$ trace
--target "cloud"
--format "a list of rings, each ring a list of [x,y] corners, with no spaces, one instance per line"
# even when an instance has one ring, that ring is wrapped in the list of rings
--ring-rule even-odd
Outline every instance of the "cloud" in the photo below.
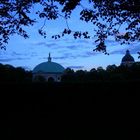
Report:
[[[41,45],[45,46],[47,44],[44,42],[36,42],[38,43],[33,43],[33,45],[38,46],[43,46]]]
[[[78,54],[76,54],[76,59],[77,57],[80,58],[78,57],[85,58],[86,58],[94,56],[101,54],[102,53],[90,51],[85,51],[85,52]]]
[[[22,56],[23,57],[29,55],[29,52],[27,52],[21,53],[17,52],[14,51],[10,53],[10,56],[13,57],[17,57]]]
[[[138,54],[136,53],[140,51],[140,44],[138,43],[136,44],[135,42],[133,45],[133,42],[131,46],[128,46],[122,49],[116,50],[109,53],[112,54],[125,54],[126,50],[128,49],[129,50],[131,54]]]
[[[52,41],[52,43],[40,42],[35,42],[37,43],[33,43],[31,44],[37,46],[50,47],[56,47],[57,45],[57,43],[53,43]]]
[[[136,53],[140,51],[140,44],[138,44],[138,45],[130,47],[129,48],[130,52],[133,54],[138,54]]]
[[[57,57],[52,57],[52,60],[57,59],[55,60],[59,59],[63,59],[61,60],[66,59],[68,58],[64,56],[59,56]],[[48,57],[42,57],[44,58],[39,58],[42,59],[48,60]]]
[[[12,53],[12,56],[18,56],[23,55],[23,54],[15,52],[14,50]]]
[[[78,57],[76,53],[75,55],[71,53],[64,53],[63,56],[64,57],[68,59],[76,59]]]
[[[70,53],[63,53],[63,55],[55,57],[52,57],[52,62],[55,58],[56,60],[59,59],[63,60],[66,59],[74,59],[78,57],[78,55],[74,55]],[[40,59],[44,59],[47,60],[49,58],[47,57],[42,57],[44,58],[40,57]]]
[[[75,55],[70,53],[64,53],[64,55],[63,56],[68,59],[74,59],[78,58],[78,55],[76,53]]]
[[[93,56],[100,54],[99,52],[90,51],[86,51],[85,53],[88,57]]]
[[[75,38],[71,39],[66,38],[61,41],[63,41],[68,44],[72,44],[75,43],[73,44],[78,43],[82,43],[80,42],[84,43],[88,43],[88,41],[84,39],[73,39]]]
[[[29,55],[32,57],[37,57],[39,55],[35,52],[33,52]]]
[[[89,40],[85,39],[79,39],[78,38],[77,43],[85,43],[85,44],[89,43]]]
[[[116,40],[111,39],[107,39],[106,41],[105,39],[105,43],[119,43],[115,41]]]
[[[114,40],[108,39],[105,41],[105,43],[107,47],[107,50],[109,48],[110,49],[114,49],[114,47],[116,47],[120,46],[120,43]]]
[[[85,67],[83,66],[69,66],[69,68],[74,69],[81,69]]]
[[[66,59],[68,57],[64,56],[59,56],[61,57],[53,57],[53,59]]]
[[[74,50],[75,50],[79,47],[76,45],[68,45],[70,46],[65,46],[65,48],[71,49]]]
[[[73,55],[75,54],[67,53],[65,53],[61,56],[57,57],[53,57],[53,59],[75,59],[79,56],[77,54]]]
[[[15,60],[29,60],[31,58],[25,58],[17,57],[19,58],[15,58]]]
[[[31,45],[40,46],[51,48],[60,49],[66,48],[74,50],[78,48],[78,45],[74,45],[76,44],[74,42],[68,43],[70,44],[72,45],[67,45],[69,44],[66,42],[61,45],[61,43],[56,42],[56,44],[53,40],[52,43],[42,42],[31,43],[33,44]]]
[[[1,59],[0,57],[0,62],[9,62],[13,60],[14,59],[7,58],[3,58]]]
[[[117,54],[125,54],[126,49],[118,49],[120,50],[116,50],[109,53],[110,55]]]
[[[16,58],[0,58],[0,62],[8,62],[16,60],[29,60],[31,58],[23,58],[20,57]]]
[[[85,58],[93,56],[100,54],[101,53],[90,51],[86,51],[82,53],[73,53],[75,54],[69,53],[63,53],[63,55],[56,57],[51,57],[54,59],[62,59],[60,60],[69,59],[74,59],[81,58]],[[47,57],[42,58],[45,59],[47,59]]]

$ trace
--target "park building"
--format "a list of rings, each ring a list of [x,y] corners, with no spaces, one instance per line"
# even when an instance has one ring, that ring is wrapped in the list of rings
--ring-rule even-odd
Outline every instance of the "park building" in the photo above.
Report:
[[[128,66],[128,67],[132,66],[133,63],[134,65],[135,61],[133,57],[132,57],[129,50],[127,50],[125,55],[122,59],[121,64],[123,66]]]
[[[41,63],[36,66],[33,70],[33,81],[40,81],[44,80],[42,81],[54,82],[52,81],[56,82],[60,82],[61,80],[61,76],[63,75],[65,68],[61,65],[57,63],[53,62],[52,63],[52,59],[51,57],[49,52],[49,54],[48,61],[46,62]]]

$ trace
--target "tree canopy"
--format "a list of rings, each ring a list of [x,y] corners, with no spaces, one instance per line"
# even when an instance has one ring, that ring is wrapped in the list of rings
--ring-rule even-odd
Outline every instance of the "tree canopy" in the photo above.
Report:
[[[98,44],[94,50],[95,51],[101,51],[107,54],[106,48],[105,41],[109,36],[115,36],[116,41],[120,41],[121,44],[128,43],[140,40],[140,0],[87,0],[88,5],[83,5],[83,0],[1,0],[0,3],[0,47],[5,49],[5,44],[8,43],[9,37],[13,35],[17,34],[24,37],[24,38],[28,38],[28,34],[24,28],[26,26],[34,25],[36,23],[36,19],[31,16],[33,14],[31,9],[35,5],[40,5],[41,9],[36,11],[34,17],[44,18],[44,25],[46,20],[55,20],[61,17],[65,19],[66,21],[71,18],[72,13],[76,8],[80,7],[79,16],[78,18],[82,21],[89,23],[91,23],[95,26],[98,26],[95,30],[96,35],[95,35],[97,39],[94,41]],[[88,39],[92,36],[86,30],[85,32],[79,31],[72,31],[67,24],[65,29],[57,35],[51,37],[56,39],[61,37],[67,34],[72,34],[75,39],[83,37]],[[38,31],[42,36],[46,37],[46,33],[43,29],[43,27],[39,27]],[[121,32],[121,27],[123,27],[125,31]]]

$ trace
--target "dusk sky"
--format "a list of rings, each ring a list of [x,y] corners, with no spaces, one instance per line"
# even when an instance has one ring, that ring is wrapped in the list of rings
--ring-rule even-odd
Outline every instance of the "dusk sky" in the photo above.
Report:
[[[66,36],[57,40],[51,38],[51,36],[59,33],[63,31],[63,30],[66,26],[66,21],[62,18],[54,21],[48,21],[46,22],[46,26],[43,28],[46,30],[47,34],[47,38],[45,40],[43,37],[38,34],[38,30],[43,24],[43,19],[38,21],[34,26],[26,28],[26,30],[29,34],[30,38],[29,39],[25,39],[16,35],[11,37],[9,42],[6,48],[6,52],[5,50],[0,50],[0,63],[4,64],[8,64],[12,65],[16,67],[20,66],[25,68],[29,70],[31,70],[39,63],[47,61],[47,59],[49,52],[51,53],[52,61],[56,62],[64,66],[65,68],[70,67],[76,70],[81,69],[85,70],[89,70],[92,68],[96,68],[100,66],[104,68],[108,65],[116,64],[117,66],[120,65],[122,57],[123,57],[127,49],[129,49],[131,54],[135,59],[135,61],[139,61],[138,59],[138,55],[137,53],[139,50],[140,43],[138,42],[133,43],[129,45],[121,45],[112,38],[108,38],[106,42],[107,48],[108,53],[110,53],[110,55],[105,55],[102,53],[97,52],[93,52],[93,49],[95,49],[96,45],[94,42],[96,38],[92,37],[91,39],[76,39],[76,40],[71,36]],[[75,9],[72,15],[72,18],[68,21],[70,29],[74,30],[75,31],[79,30],[84,31],[89,31],[90,35],[94,36],[94,31],[93,31],[96,27],[89,23],[86,23],[79,20],[79,15],[78,17],[79,9]]]

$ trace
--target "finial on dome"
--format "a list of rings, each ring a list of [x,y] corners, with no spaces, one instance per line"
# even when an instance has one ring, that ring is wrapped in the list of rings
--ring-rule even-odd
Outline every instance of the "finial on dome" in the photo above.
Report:
[[[130,54],[130,51],[128,50],[126,50],[126,54]]]
[[[49,52],[48,62],[51,62],[51,56]]]

